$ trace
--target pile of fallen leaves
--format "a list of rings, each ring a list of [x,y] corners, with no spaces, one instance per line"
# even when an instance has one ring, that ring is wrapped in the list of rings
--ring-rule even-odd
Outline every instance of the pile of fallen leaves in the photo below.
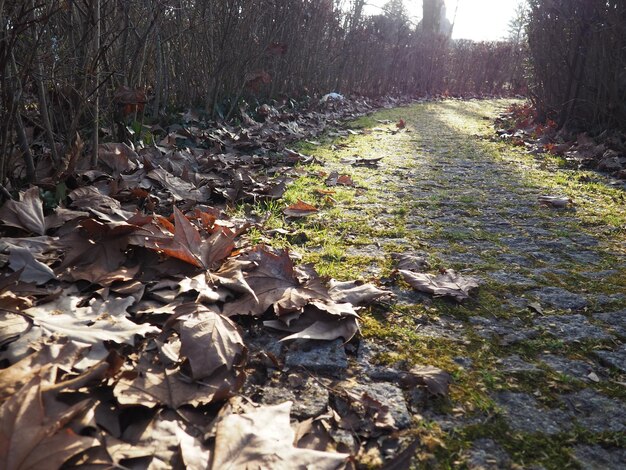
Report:
[[[619,133],[606,131],[594,137],[584,132],[574,133],[564,128],[559,129],[556,122],[549,119],[541,123],[530,104],[517,105],[512,106],[499,116],[495,124],[498,137],[525,148],[534,155],[551,154],[562,157],[566,160],[579,168],[592,168],[606,172],[619,179],[626,179],[626,136]]]
[[[371,110],[371,105],[359,103],[344,107],[331,103],[325,109],[289,119],[269,108],[265,122],[250,121],[237,128],[229,126],[211,127],[188,116],[187,124],[174,126],[157,144],[137,150],[125,144],[104,144],[99,148],[100,169],[81,168],[79,141],[60,172],[44,165],[39,168],[40,181],[0,206],[0,467],[8,469],[45,468],[221,468],[255,465],[265,468],[345,468],[359,451],[330,438],[328,427],[356,429],[364,443],[396,430],[386,405],[366,394],[342,392],[343,408],[313,419],[290,422],[290,403],[261,407],[239,396],[248,376],[265,376],[282,367],[281,360],[268,351],[255,351],[251,361],[249,338],[261,335],[268,344],[290,340],[348,341],[359,331],[359,309],[390,294],[372,284],[322,279],[311,265],[297,265],[287,251],[249,243],[245,232],[253,226],[263,231],[262,220],[229,218],[227,208],[240,203],[280,199],[288,183],[311,158],[283,147],[285,141],[317,135],[332,120]],[[400,273],[416,289],[462,301],[477,284],[450,271],[434,275],[417,272],[428,266],[403,262]],[[405,387],[423,386],[434,395],[446,395],[449,376],[436,368],[401,373],[398,379]],[[303,203],[286,208],[287,216],[298,217],[317,211]],[[353,185],[342,175],[330,174],[327,185]],[[410,452],[397,457],[408,462]]]

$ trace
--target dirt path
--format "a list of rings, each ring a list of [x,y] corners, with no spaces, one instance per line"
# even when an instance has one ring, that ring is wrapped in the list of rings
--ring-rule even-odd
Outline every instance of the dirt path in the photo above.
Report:
[[[607,185],[598,175],[559,168],[556,159],[536,159],[520,150],[489,140],[493,132],[490,120],[506,102],[462,102],[450,101],[386,111],[355,123],[364,133],[337,140],[333,144],[305,145],[302,150],[320,156],[326,163],[323,170],[350,174],[360,189],[339,188],[318,217],[290,224],[300,231],[290,243],[325,274],[346,279],[357,277],[384,281],[398,294],[392,305],[367,312],[363,318],[363,338],[353,352],[348,372],[389,406],[396,422],[425,436],[417,453],[420,461],[438,468],[624,468],[626,464],[626,344],[626,248],[624,188]],[[427,256],[433,272],[448,267],[480,279],[481,286],[476,296],[460,305],[413,291],[393,276],[392,252]],[[416,365],[433,365],[448,371],[453,378],[449,399],[434,399],[419,391],[409,396],[394,385],[392,372]],[[320,175],[310,174],[291,189],[286,198],[315,198],[313,190],[321,188]],[[538,204],[539,195],[571,196],[576,205],[560,210]],[[353,167],[345,160],[356,157],[384,157],[377,167]],[[395,133],[398,119],[406,120],[406,128]]]

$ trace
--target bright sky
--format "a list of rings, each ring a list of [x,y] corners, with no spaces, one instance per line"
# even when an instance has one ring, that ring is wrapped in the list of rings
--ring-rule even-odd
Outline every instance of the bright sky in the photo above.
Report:
[[[508,23],[514,16],[516,8],[523,0],[445,0],[448,17],[452,22],[457,4],[459,5],[453,32],[453,39],[494,40],[503,39],[508,34]],[[422,0],[404,0],[409,16],[417,21],[422,17]],[[366,11],[373,13],[380,10],[376,8],[384,5],[388,0],[367,0],[371,7]]]

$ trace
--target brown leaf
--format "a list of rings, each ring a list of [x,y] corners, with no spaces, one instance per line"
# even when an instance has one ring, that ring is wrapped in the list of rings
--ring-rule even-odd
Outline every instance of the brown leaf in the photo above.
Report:
[[[36,259],[31,251],[25,248],[17,247],[12,247],[9,252],[9,267],[15,271],[21,271],[20,280],[24,282],[33,282],[39,285],[44,284],[51,280],[56,279],[56,276],[50,267]]]
[[[210,269],[214,269],[220,266],[225,259],[229,256],[235,247],[235,238],[236,234],[228,228],[224,227],[218,227],[208,240],[203,240],[199,247],[199,256],[202,261],[204,266]]]
[[[151,360],[144,355],[136,366],[126,370],[114,388],[114,394],[120,404],[125,405],[139,405],[151,408],[158,406],[165,405],[175,409],[186,404],[196,406],[228,398],[243,385],[245,375],[236,371],[230,371],[225,368],[219,370],[209,378],[201,381],[193,381],[179,370],[166,367],[166,358]]]
[[[40,375],[44,371],[53,367],[64,367],[69,371],[78,357],[81,347],[71,342],[51,345],[46,344],[39,350],[5,369],[0,369],[0,402],[13,395],[23,386],[34,378]]]
[[[318,209],[316,207],[299,200],[296,204],[293,204],[284,209],[283,212],[286,216],[296,218],[309,216],[314,214],[318,212]]]
[[[127,298],[110,298],[105,302],[98,300],[93,300],[85,307],[78,307],[84,301],[83,297],[76,295],[77,289],[71,288],[54,301],[42,304],[24,311],[23,313],[33,319],[34,324],[42,328],[48,336],[56,333],[65,336],[75,342],[92,346],[88,356],[91,360],[101,360],[107,353],[103,345],[103,341],[112,341],[122,343],[134,344],[134,336],[160,332],[158,328],[145,324],[141,325],[130,321],[127,317],[127,308],[136,301],[131,297]]]
[[[123,143],[107,143],[98,145],[98,159],[107,165],[112,170],[117,173],[119,173],[137,168],[137,162],[139,161],[139,157],[136,152],[127,145]]]
[[[309,468],[319,470],[336,470],[345,469],[349,455],[293,447],[295,434],[290,425],[290,415],[291,401],[278,405],[260,407],[240,415],[230,413],[222,417],[217,424],[215,446],[212,456],[212,469],[235,468],[270,468],[274,470],[285,470],[297,468]]]
[[[86,280],[93,283],[98,283],[100,279],[117,270],[126,260],[125,251],[128,247],[130,234],[140,230],[140,227],[124,223],[111,223],[105,224],[93,219],[86,219],[80,222],[80,229],[63,238],[60,245],[68,250],[63,261],[57,269],[58,276],[70,280]]]
[[[0,209],[0,221],[5,225],[18,228],[33,233],[40,235],[44,235],[46,230],[46,225],[43,212],[43,204],[39,196],[39,187],[33,187],[21,194],[20,201],[8,200]]]
[[[448,270],[439,275],[416,273],[406,270],[399,270],[399,273],[403,276],[404,280],[416,290],[432,294],[436,296],[448,296],[460,302],[470,297],[471,292],[479,287],[478,281],[474,278],[461,276],[452,270]]]
[[[198,188],[194,185],[168,172],[162,168],[158,168],[149,172],[147,176],[152,179],[158,182],[171,193],[175,201],[180,201],[185,200],[189,201],[204,202],[208,201],[210,195],[209,194],[206,188]]]
[[[28,299],[22,299],[9,292],[0,293],[0,303],[2,306],[0,309],[0,348],[16,340],[30,329],[31,323],[22,315],[15,313],[10,313],[11,310],[16,312],[33,305],[28,305]]]
[[[438,368],[430,366],[418,366],[413,368],[407,373],[403,374],[400,380],[400,385],[404,388],[413,388],[418,385],[425,386],[430,394],[446,397],[449,391],[449,386],[452,380],[452,378],[450,374]]]
[[[181,340],[181,354],[186,357],[189,362],[193,380],[200,380],[210,377],[219,369],[224,367],[231,372],[236,367],[241,366],[245,355],[245,347],[238,328],[232,321],[216,312],[200,304],[190,303],[182,305],[176,309],[176,314],[180,315],[177,319],[177,327]]]
[[[5,470],[57,469],[69,458],[87,449],[99,445],[98,439],[78,435],[63,426],[84,410],[90,402],[84,401],[66,409],[61,413],[47,416],[42,399],[42,386],[44,385],[39,377],[35,377],[0,407],[0,467]]]
[[[262,246],[257,246],[243,260],[252,262],[247,265],[244,277],[246,282],[255,295],[245,295],[234,301],[225,304],[223,313],[227,316],[240,315],[261,315],[272,305],[277,315],[282,315],[299,310],[313,300],[322,300],[328,298],[327,290],[322,285],[316,274],[295,269],[287,251],[282,250],[275,253]],[[298,274],[305,276],[304,282],[300,281]]]
[[[418,272],[422,272],[430,268],[430,264],[424,255],[409,253],[394,253],[391,255],[395,262],[396,260],[396,268],[400,270],[406,270]]]
[[[88,186],[76,189],[68,195],[72,202],[72,206],[89,212],[96,216],[97,218],[106,222],[124,222],[131,218],[134,214],[131,212],[126,211],[121,208],[121,203],[115,199],[100,192],[96,186]]]
[[[384,297],[388,297],[393,294],[389,291],[380,289],[372,284],[366,283],[359,281],[349,281],[341,282],[331,279],[329,283],[329,296],[335,301],[341,303],[349,303],[358,306],[366,306],[379,299]]]
[[[181,211],[174,207],[175,228],[175,232],[173,237],[168,236],[162,232],[148,237],[140,237],[139,240],[135,239],[135,243],[140,244],[145,247],[162,253],[166,255],[183,261],[199,268],[205,267],[198,255],[198,249],[202,243],[202,239],[198,230],[184,215]]]

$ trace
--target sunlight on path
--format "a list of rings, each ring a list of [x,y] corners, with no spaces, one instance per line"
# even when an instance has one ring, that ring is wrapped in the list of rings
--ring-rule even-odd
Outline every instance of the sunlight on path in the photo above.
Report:
[[[346,255],[335,265],[328,265],[328,274],[348,277],[356,271],[366,278],[393,275],[390,253],[407,252],[428,256],[434,273],[438,268],[453,269],[482,279],[478,297],[459,305],[426,296],[403,287],[396,288],[397,302],[385,315],[373,314],[364,316],[364,342],[379,362],[437,365],[455,376],[450,401],[407,402],[410,410],[421,417],[416,423],[433,431],[446,445],[433,451],[440,467],[465,465],[469,468],[506,468],[514,463],[530,469],[533,464],[555,469],[574,464],[619,469],[626,459],[623,448],[626,419],[624,376],[626,368],[626,273],[623,193],[602,183],[602,177],[556,168],[556,161],[535,159],[519,150],[490,140],[493,135],[492,120],[509,102],[446,101],[381,112],[373,119],[406,120],[407,130],[391,134],[377,130],[375,120],[365,121],[365,135],[353,137],[335,151],[327,167],[346,170],[339,160],[356,154],[365,157],[384,156],[382,167],[354,171],[354,177],[367,188],[327,219],[328,236],[343,240]],[[539,205],[538,196],[549,194],[571,196],[577,204],[564,210]]]

